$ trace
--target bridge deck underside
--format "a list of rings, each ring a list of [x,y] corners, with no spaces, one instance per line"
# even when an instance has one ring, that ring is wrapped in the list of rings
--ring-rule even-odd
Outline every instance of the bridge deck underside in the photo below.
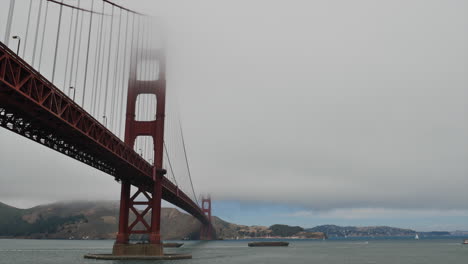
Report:
[[[149,190],[153,187],[152,166],[103,126],[83,109],[69,98],[26,63],[0,42],[0,126],[100,170],[119,179],[125,179],[130,181],[132,185]],[[166,178],[163,176],[162,187],[162,198],[193,215],[203,223],[207,225],[208,221],[198,205]]]

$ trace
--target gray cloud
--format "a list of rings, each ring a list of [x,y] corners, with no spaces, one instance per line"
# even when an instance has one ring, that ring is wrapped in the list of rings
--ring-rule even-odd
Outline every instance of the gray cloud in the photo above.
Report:
[[[299,204],[316,209],[368,207],[393,208],[467,209],[468,161],[468,36],[467,1],[461,1],[208,1],[180,2],[148,0],[129,2],[134,8],[161,15],[167,27],[168,45],[168,88],[176,90],[187,141],[195,188],[201,193],[211,193],[214,198]],[[118,186],[111,178],[57,154],[52,154],[33,143],[21,144],[1,130],[0,167],[0,199],[33,199],[54,200],[84,196],[92,198],[118,199]],[[17,165],[21,157],[32,159],[27,165]],[[43,164],[54,164],[48,169],[42,170]]]

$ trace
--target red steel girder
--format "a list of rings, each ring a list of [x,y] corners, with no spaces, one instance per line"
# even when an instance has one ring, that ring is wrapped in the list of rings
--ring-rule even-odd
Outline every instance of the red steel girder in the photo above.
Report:
[[[19,57],[4,44],[0,42],[0,126],[37,142],[96,168],[120,179],[126,179],[133,185],[149,191],[153,186],[153,167],[110,131],[101,124],[82,108],[68,97],[44,77]],[[204,223],[209,223],[200,207],[175,185],[165,177],[162,177],[162,198],[188,212]]]

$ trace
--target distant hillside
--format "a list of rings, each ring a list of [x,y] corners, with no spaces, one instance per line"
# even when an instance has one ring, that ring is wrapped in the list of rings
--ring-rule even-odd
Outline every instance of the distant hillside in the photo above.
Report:
[[[42,214],[39,214],[34,217],[34,221],[30,219],[31,213],[35,210],[31,209],[23,210],[6,205],[2,203],[0,205],[0,235],[5,236],[26,236],[33,233],[52,233],[57,232],[60,227],[69,224],[77,222],[86,221],[85,217],[80,214],[70,215],[66,216],[52,215],[50,217],[44,218]]]
[[[450,232],[444,231],[434,231],[430,232],[418,232],[418,235],[421,237],[436,237],[445,236],[449,236],[454,235]]]
[[[46,238],[68,239],[69,238],[80,239],[84,238],[97,239],[111,239],[115,238],[117,229],[119,204],[116,202],[100,201],[102,202],[75,202],[57,203],[39,206],[28,209],[19,209],[4,204],[0,204],[0,236],[9,237]],[[195,238],[199,235],[200,223],[191,216],[181,212],[173,208],[163,208],[161,217],[162,235],[163,239],[181,239],[187,237]]]
[[[101,201],[97,202],[65,202],[42,205],[27,209],[19,209],[0,202],[0,237],[66,239],[115,239],[117,230],[119,205],[118,201]],[[293,238],[323,239],[329,237],[364,237],[413,236],[418,233],[420,237],[460,235],[468,236],[468,231],[456,231],[451,233],[443,231],[433,232],[418,232],[408,229],[404,229],[385,226],[372,226],[366,227],[323,225],[307,229],[297,226],[280,225],[264,226],[253,226],[239,225],[227,222],[217,217],[212,217],[212,221],[218,237],[222,239],[263,238],[280,238],[284,237]],[[161,234],[163,239],[170,240],[189,238],[190,239],[199,239],[201,224],[193,217],[174,208],[162,208],[161,223]]]
[[[347,226],[345,227],[333,225],[322,225],[310,229],[306,229],[306,231],[313,232],[321,232],[325,233],[329,237],[356,237],[373,236],[377,237],[394,236],[413,236],[417,233],[414,230],[397,228],[385,226],[375,226],[363,227]]]
[[[117,231],[119,206],[118,202],[102,201],[98,202],[74,202],[56,203],[38,206],[28,209],[20,209],[0,203],[0,237],[40,238],[61,239],[114,239]],[[218,238],[227,239],[245,238],[276,237],[324,238],[324,233],[305,232],[301,227],[292,227],[284,225],[274,225],[270,227],[238,225],[224,221],[216,216],[211,219]],[[163,239],[170,240],[187,238],[198,239],[201,225],[195,218],[174,208],[163,208],[161,214],[161,234]]]
[[[277,225],[273,225],[268,228],[272,231],[271,234],[271,235],[276,236],[283,236],[281,237],[293,236],[298,233],[303,231],[305,230],[301,227],[297,226],[292,226],[276,224]]]

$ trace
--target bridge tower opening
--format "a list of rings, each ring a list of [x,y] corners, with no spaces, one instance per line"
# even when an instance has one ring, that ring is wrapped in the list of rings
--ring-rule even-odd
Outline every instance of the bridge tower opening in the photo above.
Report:
[[[203,224],[201,229],[200,236],[200,240],[213,240],[214,238],[214,232],[212,223],[211,210],[211,198],[209,195],[207,198],[203,197],[202,200],[202,211],[205,215],[207,218],[209,222],[208,224]]]
[[[124,177],[122,178],[119,223],[119,228],[116,240],[113,249],[113,255],[147,255],[154,256],[163,255],[163,246],[161,241],[160,228],[161,224],[160,220],[162,191],[162,179],[167,172],[163,168],[164,126],[166,89],[164,56],[160,50],[149,49],[145,50],[141,49],[137,49],[132,52],[130,67],[130,71],[128,87],[125,132],[125,143],[133,149],[137,136],[152,136],[154,149],[153,171],[152,175],[154,184],[149,187],[147,182],[132,182]],[[156,119],[154,120],[139,121],[136,116],[136,109],[137,99],[139,95],[156,95]],[[153,60],[159,63],[157,78],[154,80],[140,79],[138,71],[141,71],[139,58],[143,57],[143,53],[145,60]],[[133,244],[129,243],[129,237],[134,234],[148,237],[149,244]],[[129,213],[131,212],[136,216],[132,223],[129,222]],[[133,194],[131,192],[131,185],[137,186],[138,190]],[[142,195],[146,198],[144,202],[136,200],[137,197]],[[147,213],[151,219],[148,223],[144,217]]]

